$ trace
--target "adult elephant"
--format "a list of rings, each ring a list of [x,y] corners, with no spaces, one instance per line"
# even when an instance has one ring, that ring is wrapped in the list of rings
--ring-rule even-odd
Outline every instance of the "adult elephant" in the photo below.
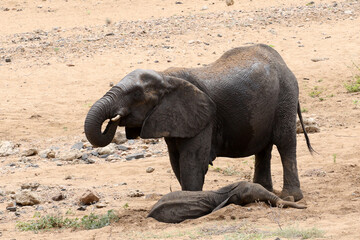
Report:
[[[282,197],[293,196],[296,201],[303,197],[300,187],[296,157],[296,114],[302,120],[298,98],[299,94],[297,80],[278,53],[269,46],[260,44],[254,46],[231,49],[213,63],[201,68],[171,68],[161,72],[150,70],[135,70],[126,76],[91,107],[85,121],[85,133],[89,141],[96,146],[105,146],[111,142],[114,136],[117,126],[125,126],[127,139],[142,138],[159,138],[164,137],[167,144],[172,168],[183,190],[197,191],[202,189],[208,166],[218,156],[238,158],[255,154],[255,170],[253,182],[263,185],[268,191],[273,191],[270,163],[272,147],[276,145],[281,157],[283,168],[283,184]],[[307,134],[302,123],[308,148],[312,150]],[[111,119],[104,131],[101,130],[102,125],[107,119]]]

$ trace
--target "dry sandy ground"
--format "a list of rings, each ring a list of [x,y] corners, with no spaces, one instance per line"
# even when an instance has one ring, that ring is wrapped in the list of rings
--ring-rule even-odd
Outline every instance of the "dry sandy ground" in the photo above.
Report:
[[[224,239],[239,239],[242,232],[276,231],[279,227],[296,226],[300,229],[318,228],[324,231],[324,239],[360,239],[360,93],[347,93],[344,85],[360,72],[355,66],[360,66],[360,3],[354,0],[342,1],[299,1],[292,0],[238,1],[232,6],[226,6],[225,1],[215,0],[179,1],[183,4],[162,0],[98,0],[78,1],[56,0],[13,0],[0,2],[0,141],[7,140],[20,144],[20,150],[34,147],[40,150],[55,146],[70,146],[83,138],[83,122],[89,107],[109,89],[110,82],[117,82],[128,73],[137,68],[160,70],[173,66],[194,67],[212,62],[228,49],[255,43],[264,43],[273,46],[282,56],[298,78],[300,89],[300,100],[305,116],[314,117],[321,127],[321,133],[310,134],[311,142],[318,154],[311,156],[307,150],[303,135],[298,135],[298,163],[306,210],[285,209],[275,210],[263,205],[254,204],[246,207],[230,206],[204,218],[174,225],[159,223],[144,216],[157,199],[130,198],[125,194],[132,189],[141,189],[146,195],[153,193],[163,194],[179,188],[166,155],[125,162],[111,163],[99,160],[95,165],[71,164],[60,166],[36,156],[28,158],[39,168],[6,168],[10,162],[18,162],[21,158],[19,154],[1,158],[0,190],[17,191],[23,182],[37,182],[47,189],[70,188],[67,200],[60,204],[44,199],[42,214],[64,213],[70,208],[78,218],[91,212],[102,213],[112,208],[120,212],[121,220],[111,226],[96,230],[65,230],[40,233],[20,232],[15,228],[16,222],[31,219],[36,211],[34,207],[23,207],[18,217],[5,210],[10,195],[1,196],[0,235],[5,239]],[[216,189],[234,181],[251,179],[253,158],[243,159],[218,158],[206,176],[205,190]],[[85,212],[76,211],[76,194],[93,187],[102,197],[107,206],[103,209],[88,208]],[[275,188],[281,191],[282,181],[282,169],[278,152],[273,150],[272,170]],[[156,170],[150,174],[145,171],[149,165]],[[164,143],[158,143],[159,150],[165,150]],[[73,176],[71,180],[64,180],[67,175]]]

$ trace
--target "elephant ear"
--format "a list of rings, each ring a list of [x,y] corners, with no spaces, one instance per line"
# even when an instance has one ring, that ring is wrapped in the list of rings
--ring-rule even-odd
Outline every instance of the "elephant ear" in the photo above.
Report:
[[[169,76],[165,78],[170,86],[168,93],[167,91],[159,103],[145,120],[142,127],[141,138],[151,138],[170,137],[189,138],[195,136],[211,122],[215,114],[215,105],[211,99],[202,91],[194,85],[182,79]]]
[[[236,202],[232,199],[236,197],[236,195],[234,194],[232,195],[219,204],[217,207],[212,210],[212,212],[214,212],[218,210],[231,203],[232,203]]]

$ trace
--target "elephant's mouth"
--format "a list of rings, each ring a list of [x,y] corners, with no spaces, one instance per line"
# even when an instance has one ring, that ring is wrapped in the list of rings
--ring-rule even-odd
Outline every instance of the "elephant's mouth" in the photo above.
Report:
[[[142,128],[140,127],[125,127],[126,134],[126,138],[129,139],[135,139],[139,137],[141,133]]]

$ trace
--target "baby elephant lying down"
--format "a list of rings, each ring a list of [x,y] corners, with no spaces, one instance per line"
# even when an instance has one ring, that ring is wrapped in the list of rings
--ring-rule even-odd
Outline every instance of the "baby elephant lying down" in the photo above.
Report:
[[[224,187],[216,191],[178,191],[167,194],[160,199],[152,208],[148,216],[154,218],[159,221],[169,223],[178,223],[188,219],[194,219],[206,215],[232,203],[239,205],[244,205],[258,201],[269,202],[272,206],[283,207],[290,207],[302,209],[307,207],[293,202],[286,201],[281,199],[277,196],[267,190],[259,184],[246,182],[247,181],[242,181]]]

